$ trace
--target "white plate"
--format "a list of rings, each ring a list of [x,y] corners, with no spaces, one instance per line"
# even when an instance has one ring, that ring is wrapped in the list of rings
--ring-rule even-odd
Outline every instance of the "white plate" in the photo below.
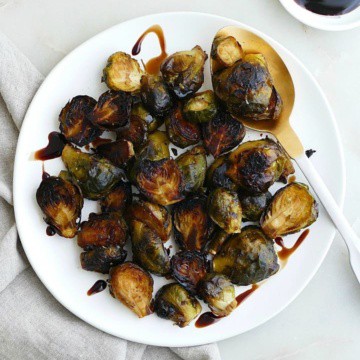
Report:
[[[318,14],[311,12],[301,6],[293,0],[279,0],[286,10],[293,16],[300,21],[307,25],[318,29],[330,31],[340,31],[349,30],[360,26],[360,6],[350,12],[346,14],[341,15],[329,16]]]
[[[84,271],[80,268],[79,259],[80,250],[75,241],[62,238],[58,236],[48,237],[45,232],[46,227],[35,199],[35,192],[41,180],[41,162],[30,160],[32,152],[46,145],[48,133],[57,129],[59,111],[69,99],[78,94],[87,94],[96,98],[107,89],[100,81],[102,69],[109,54],[119,50],[129,52],[139,35],[152,24],[159,24],[164,28],[168,53],[191,48],[198,43],[209,53],[214,34],[223,26],[236,25],[255,32],[273,45],[284,59],[293,77],[297,93],[294,111],[294,126],[303,140],[305,148],[314,148],[318,151],[313,157],[314,164],[328,185],[338,203],[342,204],[344,196],[344,162],[337,127],[325,97],[314,79],[298,60],[279,44],[260,32],[233,20],[201,13],[167,13],[138,18],[115,26],[94,37],[73,51],[56,66],[40,87],[29,108],[21,130],[15,161],[14,186],[15,213],[21,241],[32,266],[41,280],[58,301],[81,319],[102,330],[119,337],[142,343],[164,346],[190,346],[221,340],[244,332],[266,321],[279,312],[299,294],[315,273],[325,256],[334,236],[335,229],[321,206],[319,219],[311,228],[310,235],[290,259],[286,267],[266,282],[230,316],[211,326],[200,329],[193,324],[183,329],[153,315],[140,320],[106,291],[91,297],[86,296],[86,292],[97,279],[106,277],[95,273]],[[145,60],[157,54],[158,48],[156,37],[152,34],[145,40],[140,57]],[[45,163],[46,171],[55,175],[63,168],[61,160],[55,159]],[[91,210],[97,210],[95,203],[87,201],[83,215],[83,220]],[[155,277],[155,291],[162,285],[164,279]],[[207,65],[205,89],[210,87],[209,69]],[[291,245],[298,235],[286,238],[286,244]],[[296,179],[305,181],[298,171]],[[237,287],[237,293],[243,292],[245,288]]]

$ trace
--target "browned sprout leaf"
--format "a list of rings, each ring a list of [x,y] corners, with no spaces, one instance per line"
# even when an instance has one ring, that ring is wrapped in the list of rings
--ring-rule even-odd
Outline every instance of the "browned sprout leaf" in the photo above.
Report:
[[[173,222],[175,239],[183,249],[200,251],[208,240],[214,228],[214,224],[207,212],[207,199],[205,195],[194,195],[177,204],[173,208]]]
[[[244,55],[243,50],[241,46],[233,36],[219,36],[214,39],[212,46],[211,53],[211,60],[213,61],[212,66],[212,71],[215,72],[224,68],[232,66],[237,61],[242,59]]]
[[[59,115],[60,130],[67,140],[79,146],[83,146],[90,143],[102,134],[102,131],[94,126],[90,121],[90,117],[97,101],[91,97],[83,95],[75,97],[64,106]]]
[[[262,214],[270,202],[272,197],[271,193],[268,190],[266,193],[256,194],[249,194],[245,192],[240,191],[239,198],[241,203],[243,219],[250,221],[259,221]]]
[[[196,94],[184,103],[183,112],[186,119],[194,123],[205,123],[213,119],[217,113],[218,109],[216,101],[215,96],[212,90],[206,90],[208,91],[201,92]]]
[[[109,90],[104,93],[100,96],[91,116],[90,119],[94,125],[103,130],[114,131],[129,125],[131,108],[132,98],[128,93],[121,91],[115,91]]]
[[[139,150],[138,155],[138,159],[145,159],[155,161],[165,159],[170,159],[169,144],[169,140],[166,133],[162,131],[157,130],[150,134],[149,134],[148,138],[146,142],[143,147]]]
[[[114,212],[110,213],[97,214],[93,213],[89,215],[89,219],[81,224],[81,229],[78,234],[77,241],[78,245],[86,250],[92,249],[98,246],[105,246],[116,245],[123,246],[127,240],[128,232],[127,226],[124,220],[120,214]]]
[[[150,305],[151,305],[153,286],[153,280],[149,273],[134,263],[126,262],[125,263],[111,268],[110,272],[109,289],[112,296],[120,301],[140,318],[148,315],[152,313]]]
[[[205,245],[203,248],[203,252],[211,256],[215,256],[220,250],[223,243],[227,240],[230,235],[226,232],[220,228],[213,232],[209,240]]]
[[[139,103],[133,106],[131,114],[140,117],[146,124],[148,132],[151,133],[158,129],[163,123],[164,122],[163,117],[156,116],[152,115],[149,111],[142,103]]]
[[[114,142],[110,142],[102,144],[96,147],[95,152],[101,156],[109,160],[114,166],[120,167],[125,166],[135,155],[133,145],[129,140],[121,139]]]
[[[315,222],[318,216],[318,206],[316,201],[309,191],[307,185],[300,183],[292,183],[277,191],[273,197],[269,205],[261,217],[260,223],[263,230],[266,235],[272,238],[289,234],[296,232],[310,225]]]
[[[209,153],[215,157],[215,158],[231,150],[235,147],[239,145],[243,139],[246,133],[244,125],[240,122],[234,119],[228,112],[222,111],[218,111],[215,117],[210,121],[202,125],[202,133],[205,147]]]
[[[100,200],[101,210],[103,212],[118,212],[123,213],[128,207],[131,203],[132,199],[132,195],[131,184],[126,181],[120,181],[107,196]]]
[[[81,210],[83,206],[83,200],[80,189],[71,182],[62,178],[53,176],[43,179],[36,193],[37,202],[42,211],[45,215],[45,222],[52,226],[61,237],[72,238],[76,235],[78,228],[78,221],[80,220]]]

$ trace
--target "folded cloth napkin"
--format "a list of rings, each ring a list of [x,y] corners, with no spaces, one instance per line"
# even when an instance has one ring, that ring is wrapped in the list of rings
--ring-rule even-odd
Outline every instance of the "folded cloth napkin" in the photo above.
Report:
[[[17,234],[12,205],[12,183],[13,165],[18,133],[27,108],[32,98],[43,79],[42,75],[37,71],[29,61],[5,36],[0,33],[0,215],[1,219],[0,224],[0,359],[124,359],[164,359],[168,360],[177,359],[216,360],[221,358],[216,344],[184,348],[164,348],[148,346],[127,341],[114,337],[92,327],[76,317],[57,302],[41,283],[28,263]]]

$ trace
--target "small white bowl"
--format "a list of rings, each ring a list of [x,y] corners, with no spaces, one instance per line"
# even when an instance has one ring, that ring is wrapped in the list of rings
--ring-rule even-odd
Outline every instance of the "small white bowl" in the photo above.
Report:
[[[279,0],[284,7],[290,14],[303,23],[309,26],[320,29],[324,30],[333,31],[340,31],[352,29],[360,26],[360,6],[355,9],[347,14],[331,16],[317,14],[305,9],[301,6],[294,0]]]

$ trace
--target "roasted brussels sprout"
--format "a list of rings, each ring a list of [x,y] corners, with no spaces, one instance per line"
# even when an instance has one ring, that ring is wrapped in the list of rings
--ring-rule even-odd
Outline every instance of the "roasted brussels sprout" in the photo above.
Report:
[[[180,285],[175,283],[171,283],[160,288],[155,297],[154,306],[154,312],[161,318],[168,319],[172,321],[180,327],[185,327],[194,319],[195,319],[202,309],[200,304],[196,298],[190,295],[186,289]]]
[[[207,170],[206,177],[206,186],[211,189],[214,189],[218,187],[222,187],[232,191],[237,191],[238,187],[226,174],[227,169],[228,165],[226,156],[222,156],[215,159],[215,160]]]
[[[47,178],[43,179],[36,193],[37,202],[42,211],[45,215],[44,219],[46,223],[52,226],[59,235],[68,238],[72,238],[76,235],[78,227],[78,221],[80,220],[81,210],[83,206],[83,200],[80,189],[71,182],[60,177],[51,176]]]
[[[97,156],[83,152],[67,144],[64,148],[62,154],[62,159],[71,176],[75,179],[80,187],[85,198],[96,200],[106,196],[114,187],[118,181],[122,179],[123,175],[122,170],[112,164],[107,160],[103,158],[98,158]]]
[[[104,213],[100,214],[90,213],[88,221],[82,222],[80,231],[79,231],[77,239],[78,246],[86,250],[90,250],[98,246],[105,246],[116,245],[123,246],[127,240],[128,234],[128,229],[124,220],[120,214],[114,212],[112,213]]]
[[[171,259],[171,264],[172,276],[183,286],[191,293],[194,294],[196,293],[196,288],[199,281],[205,276],[207,271],[206,267],[206,263],[204,255],[197,251],[180,251],[175,254]]]
[[[221,228],[230,234],[235,233],[240,233],[241,229],[242,217],[242,210],[240,202],[237,193],[223,188],[218,188],[211,192],[209,196],[208,202],[209,214],[212,220]]]
[[[160,237],[163,242],[166,242],[169,238],[171,233],[172,225],[171,219],[170,215],[165,207],[157,204],[155,204],[140,198],[134,199],[134,200],[127,213],[127,218],[130,223],[133,220],[137,220],[142,222],[146,225],[152,230]]]
[[[173,204],[180,201],[184,198],[183,193],[183,182],[182,175],[178,166],[173,159],[166,159],[155,161],[145,159],[140,161],[135,167],[134,172],[135,173],[134,178],[136,184],[140,192],[141,193],[150,200],[156,203],[164,206]]]
[[[173,206],[173,222],[175,239],[179,244],[182,249],[192,250],[196,250],[200,251],[209,238],[214,228],[214,224],[207,212],[207,199],[205,195],[194,195]]]
[[[242,215],[244,219],[251,221],[259,221],[261,216],[261,215],[270,202],[272,197],[271,193],[268,190],[266,193],[256,194],[249,194],[245,192],[240,192],[239,197],[242,209]]]
[[[131,95],[123,91],[117,91],[109,90],[104,93],[100,96],[96,105],[90,117],[91,122],[97,127],[103,130],[107,130],[114,131],[120,128],[129,126],[132,99]]]
[[[271,185],[281,177],[285,177],[294,172],[294,169],[290,159],[283,149],[271,139],[267,138],[261,140],[249,141],[242,144],[228,156],[229,163],[226,174],[237,184],[250,193],[265,193]]]
[[[203,252],[211,256],[215,256],[219,251],[224,242],[227,240],[230,235],[226,232],[220,228],[220,229],[215,230],[211,236],[208,242],[204,245]]]
[[[236,62],[231,66],[213,74],[212,80],[215,94],[225,103],[231,114],[248,118],[254,120],[274,120],[278,118],[281,112],[282,102],[280,96],[276,91],[263,54],[246,54],[243,59]]]
[[[140,318],[148,315],[152,313],[151,308],[151,304],[153,288],[153,280],[150,274],[134,263],[128,262],[110,268],[109,288],[110,294],[121,302],[132,311]]]
[[[110,268],[117,265],[121,264],[126,260],[127,252],[120,246],[113,246],[105,247],[99,246],[101,247],[96,247],[92,250],[81,253],[80,256],[81,266],[84,270],[93,271],[105,274],[109,273]]]
[[[162,77],[154,75],[143,75],[141,79],[141,98],[143,103],[148,110],[155,116],[163,117],[171,109],[172,105],[172,100],[168,89]]]
[[[102,80],[110,89],[118,91],[132,92],[140,90],[140,82],[143,72],[140,67],[138,62],[129,55],[123,52],[116,52],[109,57],[106,66],[103,70],[103,75]]]
[[[207,275],[204,279],[199,282],[198,289],[198,294],[209,306],[212,312],[217,316],[221,317],[228,316],[237,306],[237,302],[235,296],[235,291],[234,287],[231,282],[226,276],[220,274],[212,273]]]
[[[185,148],[191,145],[197,144],[201,139],[201,133],[200,128],[198,125],[188,121],[184,119],[181,108],[180,103],[177,107],[172,110],[165,120],[166,130],[170,140],[173,144],[181,148]]]
[[[124,212],[132,202],[132,195],[131,184],[126,181],[119,181],[110,193],[100,200],[101,210],[103,212],[115,212],[124,213]]]
[[[164,122],[162,117],[152,115],[144,106],[142,103],[139,103],[134,106],[132,110],[132,115],[138,116],[139,117],[146,123],[148,132],[153,132],[160,127],[163,123]]]
[[[134,261],[150,272],[159,275],[167,275],[170,271],[170,258],[168,252],[163,243],[159,235],[142,221],[132,220],[130,224],[133,257]]]
[[[95,152],[99,155],[107,159],[114,165],[118,167],[125,166],[129,161],[131,159],[135,156],[133,145],[129,140],[121,139],[116,141],[102,144],[96,147]]]
[[[67,103],[59,114],[60,130],[67,140],[79,146],[83,146],[90,143],[102,134],[102,131],[94,126],[90,121],[90,117],[97,101],[91,97],[83,95],[85,96],[77,96]]]
[[[184,191],[187,193],[194,192],[198,190],[203,186],[205,178],[207,165],[205,149],[201,146],[197,146],[190,150],[189,150],[178,157],[176,160],[182,174],[184,182]]]
[[[214,39],[212,46],[211,53],[211,58],[213,62],[212,65],[212,71],[215,72],[224,68],[229,67],[233,65],[238,61],[242,59],[244,55],[243,50],[241,46],[233,36],[219,36]]]
[[[315,222],[318,216],[318,206],[316,201],[309,191],[307,185],[294,182],[282,188],[276,192],[269,205],[263,214],[260,221],[261,226],[265,234],[271,238],[274,238],[296,232],[310,225]]]
[[[161,65],[161,72],[165,81],[169,87],[179,99],[182,99],[190,96],[196,93],[202,85],[204,81],[204,66],[207,56],[200,46],[195,46],[191,51],[183,51],[177,52],[169,56]]]
[[[202,125],[202,133],[204,141],[204,145],[208,152],[216,158],[217,157],[231,150],[235,147],[239,145],[245,136],[246,131],[244,125],[240,122],[234,119],[228,112],[222,111],[218,111],[217,115],[213,119],[206,123]]]
[[[255,226],[247,226],[238,234],[231,235],[221,248],[219,253],[213,258],[213,268],[214,272],[223,274],[229,277],[234,284],[241,285],[247,285],[256,283],[265,279],[274,274],[280,269],[277,260],[277,255],[274,249],[273,241],[265,235],[259,227]]]
[[[165,159],[170,159],[169,144],[169,140],[165,132],[161,131],[156,131],[148,135],[148,139],[144,146],[140,149],[138,156],[141,159],[146,159],[154,161]]]
[[[116,132],[117,136],[117,140],[126,140],[132,143],[134,149],[137,151],[143,146],[147,139],[147,125],[139,116],[131,114],[130,118],[130,122],[128,127],[121,129]]]
[[[212,90],[208,90],[203,92],[195,94],[195,96],[187,100],[184,105],[183,109],[184,117],[189,121],[196,123],[205,123],[213,119],[217,112],[217,106],[214,94]]]

